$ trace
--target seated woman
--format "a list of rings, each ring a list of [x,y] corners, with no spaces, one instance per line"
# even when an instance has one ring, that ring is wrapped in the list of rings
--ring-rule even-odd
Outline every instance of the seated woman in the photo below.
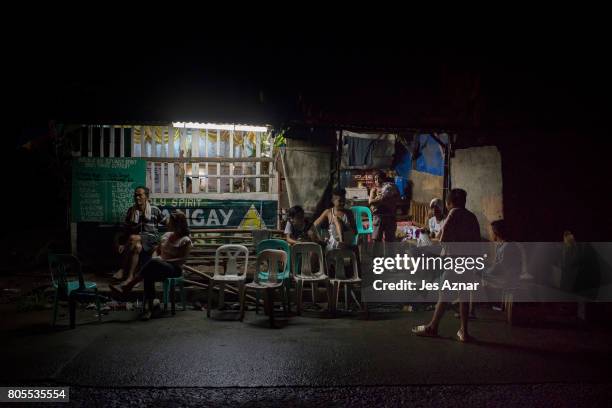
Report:
[[[177,211],[170,215],[168,227],[169,231],[162,236],[160,244],[156,249],[154,254],[154,258],[145,264],[140,271],[134,278],[129,280],[121,287],[110,285],[111,290],[122,295],[129,293],[138,282],[144,281],[145,302],[145,311],[141,317],[144,320],[148,320],[151,316],[153,308],[153,301],[155,297],[155,282],[159,281],[163,281],[168,278],[180,277],[182,274],[182,265],[185,261],[193,244],[189,236],[189,230],[186,217],[182,212]]]

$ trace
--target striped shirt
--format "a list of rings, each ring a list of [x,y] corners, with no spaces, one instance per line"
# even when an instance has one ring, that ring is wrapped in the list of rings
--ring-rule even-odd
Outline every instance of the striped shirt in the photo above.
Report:
[[[151,205],[151,216],[148,220],[143,213],[140,214],[139,220],[136,224],[133,219],[133,213],[139,209],[136,205],[129,208],[126,214],[125,223],[131,231],[133,233],[148,233],[157,234],[158,230],[158,225],[161,223],[165,223],[165,219],[163,213],[158,207]]]

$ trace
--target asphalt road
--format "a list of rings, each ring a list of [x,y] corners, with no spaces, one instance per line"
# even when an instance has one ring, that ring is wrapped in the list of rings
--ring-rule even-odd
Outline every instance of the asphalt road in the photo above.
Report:
[[[384,314],[367,321],[354,318],[327,319],[315,317],[293,317],[279,322],[279,328],[270,329],[265,318],[250,311],[244,322],[206,319],[204,312],[187,311],[147,322],[135,321],[133,312],[112,312],[101,325],[93,321],[90,311],[81,311],[76,330],[52,329],[44,323],[2,333],[0,361],[0,382],[4,384],[31,384],[48,383],[72,385],[75,403],[84,398],[101,401],[128,402],[134,397],[145,404],[188,405],[207,400],[229,405],[258,400],[264,406],[272,401],[298,401],[300,405],[317,401],[343,404],[350,400],[389,405],[402,401],[427,405],[428,398],[440,399],[435,405],[452,405],[453,395],[462,396],[463,400],[486,405],[487,395],[524,405],[523,389],[530,401],[587,401],[592,406],[609,393],[612,374],[612,333],[593,328],[522,328],[509,326],[493,314],[472,322],[472,331],[477,340],[474,344],[461,344],[453,337],[459,322],[449,313],[443,321],[440,338],[417,338],[409,330],[428,318],[431,312]]]

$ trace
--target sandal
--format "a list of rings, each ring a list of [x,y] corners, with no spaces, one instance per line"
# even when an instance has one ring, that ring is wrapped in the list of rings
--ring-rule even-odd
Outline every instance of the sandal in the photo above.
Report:
[[[474,338],[468,334],[467,337],[460,329],[457,333],[457,337],[459,341],[464,343],[471,342],[475,339]]]
[[[412,329],[412,333],[416,335],[416,336],[427,337],[438,337],[437,333],[432,331],[432,329],[425,325],[420,325],[413,328]]]

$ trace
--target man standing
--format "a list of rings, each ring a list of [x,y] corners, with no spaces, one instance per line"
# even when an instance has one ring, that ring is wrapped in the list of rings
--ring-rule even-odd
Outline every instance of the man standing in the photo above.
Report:
[[[397,224],[396,219],[396,212],[397,202],[400,196],[397,188],[394,183],[388,181],[384,172],[379,170],[374,173],[374,187],[370,190],[369,202],[373,215],[373,231],[372,238],[378,242],[382,241],[384,235],[385,242],[391,242],[395,241],[396,228]]]
[[[123,255],[123,267],[113,276],[117,279],[122,280],[126,278],[132,280],[138,266],[141,266],[149,260],[155,248],[159,243],[158,225],[165,223],[164,216],[159,208],[150,204],[149,199],[149,188],[140,186],[135,189],[134,196],[134,205],[128,209],[124,222],[124,243],[118,246],[118,250],[119,254]],[[125,273],[127,269],[127,278]]]
[[[439,238],[444,248],[444,256],[451,256],[466,255],[465,245],[452,245],[452,243],[476,243],[480,241],[480,227],[476,216],[465,208],[467,193],[462,189],[452,189],[448,195],[446,205],[449,212],[441,231]],[[437,336],[439,323],[444,314],[448,302],[453,299],[448,299],[446,294],[441,289],[432,320],[426,325],[421,325],[413,328],[412,332],[419,336],[426,336],[433,337]],[[457,334],[458,339],[463,342],[470,340],[468,329],[469,297],[464,291],[459,291],[459,302],[461,326]],[[474,281],[473,274],[467,271],[459,274],[452,270],[447,270],[441,280],[455,280],[459,278],[466,281]],[[468,256],[472,252],[468,250]]]

